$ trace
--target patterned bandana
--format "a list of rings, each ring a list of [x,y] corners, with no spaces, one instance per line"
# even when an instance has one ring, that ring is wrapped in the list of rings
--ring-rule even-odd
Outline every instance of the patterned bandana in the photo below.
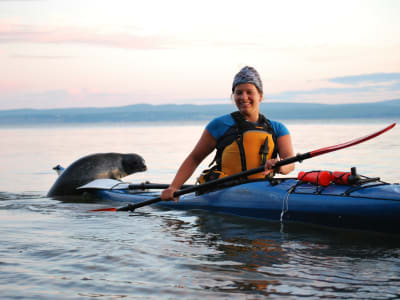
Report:
[[[251,83],[255,85],[261,94],[262,92],[263,94],[263,88],[261,79],[258,73],[253,67],[247,66],[245,67],[244,67],[238,72],[234,78],[233,84],[232,87],[232,92],[234,92],[235,87],[240,84],[245,83]]]

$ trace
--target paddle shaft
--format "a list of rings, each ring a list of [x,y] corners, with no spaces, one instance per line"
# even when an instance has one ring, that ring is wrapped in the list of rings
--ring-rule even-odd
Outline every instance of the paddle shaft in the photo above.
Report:
[[[176,197],[186,194],[204,189],[208,187],[212,187],[223,183],[228,182],[251,175],[261,172],[265,170],[264,165],[259,167],[255,168],[235,174],[225,177],[207,182],[200,185],[196,185],[176,191],[173,196]],[[118,208],[117,211],[133,211],[138,208],[156,203],[162,201],[161,197],[151,199],[135,204],[130,204],[124,207]],[[310,152],[303,154],[299,154],[293,157],[279,161],[275,164],[275,168],[296,162],[303,161],[303,160],[311,157]]]
[[[372,134],[340,144],[319,149],[302,154],[297,154],[296,156],[286,159],[281,160],[276,163],[274,167],[278,168],[282,166],[297,162],[301,162],[306,159],[335,151],[349,147],[353,146],[371,139],[393,128],[396,124],[395,122],[387,127]],[[264,165],[256,168],[245,171],[215,180],[176,191],[173,196],[176,197],[186,194],[204,189],[208,187],[214,187],[217,185],[247,176],[255,174],[264,171]],[[113,208],[107,209],[91,210],[94,211],[110,210],[123,211],[133,211],[138,208],[156,203],[162,201],[161,197],[151,199],[135,204],[130,204],[126,206],[117,209]]]
[[[144,182],[146,183],[133,184],[129,184],[128,189],[133,190],[138,190],[155,189],[165,189],[169,187],[169,184],[151,183],[150,183]],[[185,188],[193,186],[194,185],[183,185],[182,188]]]

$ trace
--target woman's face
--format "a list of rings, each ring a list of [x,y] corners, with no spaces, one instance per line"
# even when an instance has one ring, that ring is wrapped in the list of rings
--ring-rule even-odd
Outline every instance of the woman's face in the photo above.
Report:
[[[257,121],[259,113],[259,105],[262,100],[262,95],[255,86],[254,84],[248,83],[244,83],[236,86],[233,94],[235,103],[240,113],[244,116],[250,121]]]

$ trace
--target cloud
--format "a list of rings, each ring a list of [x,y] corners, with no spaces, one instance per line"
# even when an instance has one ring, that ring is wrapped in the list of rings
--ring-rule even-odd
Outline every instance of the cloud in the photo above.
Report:
[[[58,26],[39,26],[1,22],[0,20],[0,43],[38,43],[61,44],[65,43],[76,44],[84,44],[100,46],[116,47],[120,48],[144,50],[159,49],[167,49],[175,46],[178,42],[175,38],[157,35],[144,35],[137,32],[105,32],[98,28],[56,27]]]
[[[196,48],[200,47],[235,48],[256,48],[264,43],[240,41],[235,38],[234,40],[227,38],[223,40],[211,36],[191,35],[189,41],[187,37],[178,38],[177,35],[172,36],[168,35],[144,34],[140,28],[132,26],[124,26],[119,29],[115,29],[111,31],[103,26],[89,27],[60,26],[40,25],[32,25],[16,23],[11,21],[0,20],[0,44],[13,43],[59,44],[84,44],[94,46],[114,47],[118,48],[138,50],[153,50],[172,49],[180,47],[191,47]],[[277,52],[281,52],[283,48],[268,46],[267,50]]]
[[[360,84],[381,83],[394,82],[392,81],[400,82],[400,73],[376,73],[372,74],[365,74],[349,76],[338,77],[329,79],[330,82],[344,84],[349,85]]]
[[[43,59],[48,60],[65,59],[69,59],[74,58],[74,56],[70,56],[54,55],[24,55],[16,54],[14,55],[10,55],[10,58],[21,59]]]
[[[380,85],[376,85],[372,86],[359,87],[337,88],[321,88],[310,90],[299,90],[285,91],[281,93],[277,94],[284,98],[287,98],[291,96],[310,95],[330,94],[331,95],[347,93],[359,93],[374,92],[382,88],[382,86]]]
[[[351,101],[354,102],[392,99],[400,97],[400,73],[375,73],[373,74],[364,74],[331,78],[327,80],[326,85],[331,85],[330,83],[340,84],[340,86],[334,87],[325,87],[308,90],[289,90],[274,94],[267,94],[266,98],[277,100],[294,101],[303,101],[324,102],[323,99],[330,100],[334,99],[338,100],[341,99],[345,102]]]

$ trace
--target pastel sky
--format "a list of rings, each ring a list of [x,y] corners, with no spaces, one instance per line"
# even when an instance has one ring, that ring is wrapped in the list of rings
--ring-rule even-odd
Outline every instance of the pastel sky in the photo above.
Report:
[[[258,70],[263,80],[265,101],[283,102],[346,103],[381,101],[400,98],[400,0],[305,0],[299,1],[237,0],[139,0],[0,0],[0,109],[122,106],[138,103],[158,104],[169,103],[193,103],[198,104],[229,103],[233,76],[242,66],[251,65]]]

